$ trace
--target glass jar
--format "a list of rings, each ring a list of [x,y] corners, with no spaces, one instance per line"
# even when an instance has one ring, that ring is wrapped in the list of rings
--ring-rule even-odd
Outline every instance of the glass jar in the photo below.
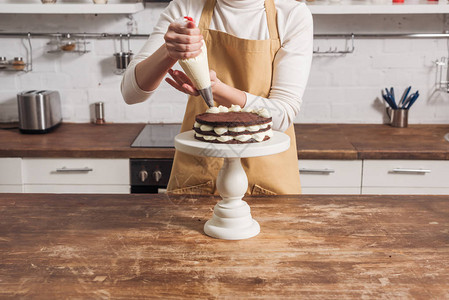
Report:
[[[12,63],[12,68],[15,70],[20,71],[24,70],[26,65],[22,57],[15,57]]]
[[[71,38],[70,34],[67,34],[67,36],[61,40],[61,44],[60,49],[63,51],[74,51],[76,47],[76,40],[72,38]]]

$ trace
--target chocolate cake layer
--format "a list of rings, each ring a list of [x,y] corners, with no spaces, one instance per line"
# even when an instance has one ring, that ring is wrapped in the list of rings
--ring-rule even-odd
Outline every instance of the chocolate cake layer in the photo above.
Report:
[[[272,121],[271,117],[268,118],[262,117],[254,113],[244,112],[227,112],[225,113],[206,113],[200,114],[195,117],[195,120],[199,123],[203,125],[208,125],[217,127],[224,126],[230,127],[259,125],[268,123]]]
[[[221,142],[217,140],[214,140],[210,141],[206,140],[201,137],[195,136],[195,139],[206,142],[211,143],[228,144],[240,144],[253,143],[257,143],[259,142],[254,139],[252,139],[252,138],[244,142],[243,142],[236,140],[230,140],[225,142]],[[266,136],[265,137],[263,141],[270,139],[270,137]]]
[[[215,136],[219,137],[220,136],[233,136],[246,135],[250,135],[258,133],[265,132],[271,129],[271,126],[267,126],[267,128],[261,129],[257,131],[251,131],[245,130],[247,131],[237,132],[227,131],[226,133],[222,134],[217,134],[214,130],[208,131],[203,131],[199,128],[193,128],[195,132],[204,135]]]

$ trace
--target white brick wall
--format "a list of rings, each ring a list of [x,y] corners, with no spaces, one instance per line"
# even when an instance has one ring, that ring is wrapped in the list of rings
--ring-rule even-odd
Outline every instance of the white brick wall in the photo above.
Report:
[[[313,123],[383,123],[385,116],[380,90],[385,87],[394,86],[399,96],[407,85],[412,85],[414,90],[419,89],[421,96],[410,112],[409,123],[449,123],[449,95],[435,90],[435,60],[448,55],[448,41],[441,39],[376,39],[355,39],[355,53],[344,55],[315,55],[308,86],[304,96],[302,110],[294,122]],[[186,100],[185,96],[164,83],[150,101],[132,106],[126,105],[121,98],[119,88],[121,77],[114,74],[114,53],[120,50],[119,40],[89,40],[91,52],[83,55],[66,53],[60,54],[49,54],[48,38],[33,38],[34,70],[30,73],[0,71],[0,122],[17,120],[16,93],[30,89],[55,89],[61,92],[64,121],[70,122],[89,122],[92,116],[92,102],[104,101],[106,120],[110,122],[182,122]],[[444,15],[395,15],[331,16],[317,15],[314,19],[316,33],[385,33],[442,32],[445,28]],[[0,31],[64,32],[126,32],[129,18],[119,15],[2,15],[0,19]],[[165,3],[150,3],[144,11],[134,15],[138,25],[138,33],[150,33]],[[26,56],[23,40],[16,38],[0,38],[0,55],[10,59],[16,56]],[[315,46],[323,50],[336,47],[343,49],[350,44],[342,39],[316,39]],[[131,49],[137,52],[145,41],[137,39],[131,41]],[[124,43],[125,51],[128,44]]]

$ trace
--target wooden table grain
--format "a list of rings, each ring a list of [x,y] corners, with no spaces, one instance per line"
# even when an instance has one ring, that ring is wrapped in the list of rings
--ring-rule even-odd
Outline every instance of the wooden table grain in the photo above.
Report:
[[[281,299],[449,299],[449,196],[352,196],[314,195],[259,197],[247,197],[253,216],[261,224],[261,233],[253,239],[237,241],[217,240],[204,235],[202,229],[205,222],[210,217],[217,198],[210,196],[116,195],[1,194],[0,199],[0,298],[79,299]]]

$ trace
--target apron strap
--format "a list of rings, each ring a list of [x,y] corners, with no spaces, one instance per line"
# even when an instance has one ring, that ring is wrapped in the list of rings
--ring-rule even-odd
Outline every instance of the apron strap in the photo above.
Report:
[[[274,40],[279,41],[278,31],[277,24],[277,14],[274,2],[274,0],[265,0],[265,7],[267,19],[267,23],[270,37],[271,40]]]
[[[207,0],[204,6],[198,26],[201,30],[201,31],[208,30],[210,26],[211,21],[213,14],[214,9],[216,4],[216,0]]]

